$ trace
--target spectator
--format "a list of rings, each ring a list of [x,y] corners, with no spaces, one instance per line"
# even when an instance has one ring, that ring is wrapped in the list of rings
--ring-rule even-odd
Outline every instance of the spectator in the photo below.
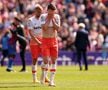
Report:
[[[98,28],[99,24],[101,24],[108,28],[108,0],[0,0],[0,27],[4,26],[6,30],[7,29],[10,27],[10,23],[12,22],[14,17],[20,16],[23,15],[24,17],[24,22],[25,18],[32,16],[34,7],[36,3],[38,3],[42,5],[45,9],[44,12],[46,12],[46,5],[50,2],[55,3],[57,7],[58,11],[57,13],[59,13],[61,17],[61,27],[63,27],[61,31],[59,32],[59,36],[61,39],[60,43],[62,44],[62,48],[58,48],[61,50],[67,50],[66,48],[67,46],[68,38],[71,38],[71,35],[67,35],[68,33],[72,33],[76,32],[76,31],[78,27],[78,23],[81,22],[85,23],[87,27],[86,28],[90,33],[91,36],[91,32],[94,36],[95,31],[94,34],[91,30],[92,27],[94,27]],[[64,39],[62,36],[62,32],[63,33],[68,36],[65,37],[65,42]],[[64,23],[68,25],[66,26],[65,26],[66,31],[62,30],[64,29]],[[97,33],[98,35],[98,31],[96,31]],[[71,30],[73,31],[70,31]],[[95,49],[95,46],[94,47]]]
[[[2,37],[1,43],[2,45],[2,54],[3,56],[0,62],[2,67],[4,64],[4,59],[7,58],[8,58],[8,42],[9,38],[8,37],[8,33],[4,33],[6,34]]]
[[[86,51],[87,53],[87,47],[91,48],[90,47],[90,45],[88,37],[88,33],[85,29],[85,24],[81,23],[79,25],[79,29],[77,33],[75,41],[75,45],[77,53],[77,58],[79,65],[80,70],[82,70],[81,57],[83,56],[85,66],[85,70],[88,70],[88,65]]]

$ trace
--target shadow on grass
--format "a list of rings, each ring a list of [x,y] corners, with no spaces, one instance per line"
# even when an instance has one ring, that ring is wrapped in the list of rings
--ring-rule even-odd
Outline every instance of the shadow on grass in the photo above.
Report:
[[[40,87],[39,84],[37,84],[29,82],[8,82],[10,83],[6,82],[7,83],[4,82],[2,83],[0,83],[0,88],[19,88],[32,87]]]

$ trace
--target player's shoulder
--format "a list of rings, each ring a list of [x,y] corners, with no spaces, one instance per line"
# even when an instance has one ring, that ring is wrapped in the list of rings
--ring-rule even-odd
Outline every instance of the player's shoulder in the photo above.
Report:
[[[41,13],[41,17],[46,17],[47,15],[47,13],[43,13],[42,15]]]
[[[55,19],[56,18],[60,18],[60,15],[58,14],[54,14]]]
[[[47,13],[44,13],[43,15],[42,13],[40,17],[41,21],[45,21],[46,17],[47,17]]]
[[[42,18],[46,18],[47,14],[48,13],[44,13],[43,15],[42,13],[40,17]]]
[[[28,27],[32,27],[32,25],[34,21],[34,16],[30,17],[29,17],[26,23]]]
[[[33,17],[29,17],[28,20],[29,21],[33,21],[35,18],[35,16],[31,16]]]

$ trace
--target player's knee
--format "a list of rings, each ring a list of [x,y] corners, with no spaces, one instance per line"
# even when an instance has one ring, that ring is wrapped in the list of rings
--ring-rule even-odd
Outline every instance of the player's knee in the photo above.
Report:
[[[51,60],[52,64],[56,64],[56,60],[52,60],[52,62]]]
[[[48,62],[49,62],[47,57],[43,57],[43,60],[44,64],[48,64]]]
[[[42,62],[44,62],[44,64],[48,64],[48,60],[46,59]]]

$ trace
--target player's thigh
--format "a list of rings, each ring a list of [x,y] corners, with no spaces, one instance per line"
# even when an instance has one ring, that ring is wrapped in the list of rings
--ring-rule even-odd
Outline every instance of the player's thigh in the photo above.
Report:
[[[43,61],[44,63],[48,63],[48,61],[50,54],[50,49],[47,45],[43,45],[42,48],[42,55]]]
[[[42,45],[42,57],[46,57],[50,56],[50,49],[48,45]]]
[[[56,58],[58,57],[58,47],[59,46],[55,45],[51,47],[50,50],[50,56],[53,58],[51,59]]]
[[[57,60],[57,57],[55,57],[51,56],[51,64],[55,64]]]
[[[37,60],[38,56],[40,55],[41,51],[40,47],[37,45],[30,45],[30,47],[32,58],[33,60]]]

